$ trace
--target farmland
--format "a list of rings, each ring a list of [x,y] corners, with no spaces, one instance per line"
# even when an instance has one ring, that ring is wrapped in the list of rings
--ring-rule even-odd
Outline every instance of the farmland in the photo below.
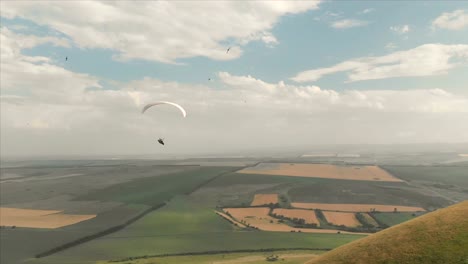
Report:
[[[278,196],[277,194],[255,194],[254,199],[251,204],[251,206],[258,206],[271,204],[275,204],[279,203]]]
[[[349,227],[356,227],[361,225],[357,219],[356,218],[354,213],[334,212],[324,211],[323,213],[327,221],[332,224],[337,226],[341,226],[341,225]]]
[[[424,211],[426,210],[420,207],[416,207],[393,205],[389,205],[367,204],[336,204],[314,203],[291,203],[292,206],[296,208],[315,209],[334,211],[353,212],[368,212],[372,211],[387,212],[391,212],[395,211],[402,212],[409,212]]]
[[[314,211],[310,210],[292,209],[287,209],[277,208],[273,210],[272,214],[276,214],[276,215],[285,217],[291,219],[297,218],[298,219],[304,219],[306,224],[317,224],[319,227],[319,222],[316,216]]]
[[[44,228],[53,229],[62,227],[74,224],[94,218],[97,215],[76,215],[64,214],[59,211],[49,210],[35,210],[12,208],[4,208],[0,207],[0,222],[2,226],[10,227],[13,226],[19,227],[40,228]]]
[[[393,226],[412,219],[416,217],[416,215],[415,214],[406,212],[407,213],[402,212],[404,213],[373,213],[374,217],[381,222],[389,226]]]
[[[122,259],[135,256],[226,252],[252,250],[305,249],[330,249],[362,237],[361,232],[374,232],[381,229],[366,212],[376,209],[372,213],[379,223],[390,225],[409,219],[405,211],[430,210],[450,205],[451,201],[416,185],[414,176],[409,169],[405,181],[359,180],[307,177],[237,173],[240,168],[222,166],[230,163],[228,159],[220,163],[209,160],[210,167],[192,165],[203,161],[177,161],[185,166],[168,165],[161,161],[107,161],[73,162],[56,165],[44,164],[38,167],[26,167],[2,168],[0,199],[1,207],[10,208],[44,210],[66,215],[87,215],[96,217],[52,230],[31,228],[1,229],[1,263],[19,263],[37,254],[82,237],[92,235],[105,229],[120,225],[156,205],[165,205],[117,231],[43,258],[28,260],[28,263],[68,263],[72,260],[80,259],[82,263],[94,263],[99,260]],[[372,227],[367,229],[347,216],[358,211]],[[327,221],[317,219],[318,214],[309,208],[321,209]],[[447,168],[454,173],[453,178],[462,183],[463,177],[456,173],[457,169]],[[348,170],[354,173],[367,166],[349,166]],[[330,216],[331,211],[342,212],[337,221]],[[184,257],[175,256],[164,258],[155,258],[160,262]],[[261,255],[264,253],[235,253],[247,255],[238,258]],[[336,227],[342,223],[350,227]],[[224,208],[231,216],[222,213]],[[320,223],[315,229],[312,224]],[[283,216],[273,217],[272,213]]]
[[[231,253],[209,254],[201,255],[179,256],[155,257],[151,257],[134,260],[127,260],[121,263],[132,264],[151,264],[155,263],[162,264],[178,264],[182,263],[203,264],[210,264],[214,263],[219,264],[227,264],[242,263],[251,264],[270,263],[265,259],[270,256],[275,255],[280,259],[282,264],[302,264],[306,261],[316,257],[325,251],[311,250],[291,250],[289,251],[254,252],[250,253]],[[108,264],[108,261],[100,261],[95,264]]]
[[[324,178],[333,179],[369,181],[400,182],[402,181],[376,166],[342,166],[323,164],[273,163],[262,163],[254,167],[252,167],[241,170],[237,173],[272,175],[278,175],[302,177]]]
[[[313,234],[282,232],[241,231],[209,209],[194,202],[187,196],[175,198],[165,207],[151,213],[123,230],[42,259],[39,259],[31,263],[63,263],[63,259],[75,259],[79,257],[84,263],[92,263],[97,260],[108,259],[117,259],[135,256],[166,254],[173,254],[189,252],[224,251],[266,249],[308,248],[322,249],[333,248],[361,237],[360,235],[340,234]]]

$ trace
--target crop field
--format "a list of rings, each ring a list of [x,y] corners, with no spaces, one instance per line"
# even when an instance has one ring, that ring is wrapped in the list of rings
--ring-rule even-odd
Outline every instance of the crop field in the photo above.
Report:
[[[282,223],[279,219],[272,217],[268,215],[270,208],[254,207],[256,208],[225,208],[224,211],[238,221],[248,226],[256,228],[263,231],[282,232],[290,232],[313,233],[329,233],[331,234],[339,232],[334,229],[326,229],[304,228],[300,228],[292,227],[286,224]],[[352,234],[359,234],[350,232],[340,231],[341,233]]]
[[[259,206],[263,205],[274,204],[279,203],[278,194],[255,194],[254,199],[251,204],[251,206]]]
[[[323,213],[327,221],[332,224],[337,226],[342,225],[349,227],[356,227],[361,225],[359,221],[357,219],[354,213],[334,212],[327,211],[323,211]]]
[[[134,204],[154,205],[164,202],[177,195],[187,194],[195,190],[199,186],[205,182],[223,173],[233,170],[233,167],[202,167],[195,170],[184,171],[155,177],[138,179],[133,181],[115,185],[89,193],[78,198],[80,200],[89,200],[112,201]]]
[[[366,222],[371,225],[375,227],[379,226],[379,224],[367,213],[362,213],[363,216]]]
[[[291,209],[289,209],[275,208],[272,213],[274,214],[283,216],[290,219],[294,219],[295,218],[300,219],[304,219],[306,224],[317,224],[317,226],[319,226],[319,222],[314,211],[312,210]]]
[[[272,263],[266,260],[269,256],[276,255],[282,264],[301,264],[320,255],[326,251],[310,250],[292,250],[290,251],[255,252],[249,253],[229,253],[205,255],[178,256],[158,257],[151,257],[134,260],[128,260],[121,263],[128,264],[152,264],[156,263],[161,264],[178,264],[182,263],[201,264],[232,264],[236,263],[257,264]],[[108,264],[108,261],[100,261],[95,264]]]
[[[252,174],[275,175],[291,176],[302,177],[310,177],[323,178],[348,180],[369,181],[400,182],[403,181],[395,177],[380,168],[376,166],[341,166],[325,164],[312,164],[290,163],[261,163],[255,167],[246,168],[237,172],[240,173]]]
[[[296,208],[315,209],[325,210],[332,211],[355,212],[369,212],[374,210],[381,212],[392,212],[396,209],[399,212],[408,212],[427,211],[420,207],[416,207],[393,205],[366,204],[336,204],[314,203],[291,203],[292,206]]]
[[[180,197],[173,200],[165,207],[151,213],[124,229],[115,233],[41,259],[36,259],[30,263],[64,264],[66,259],[80,259],[82,264],[93,263],[98,260],[120,259],[133,256],[137,256],[194,252],[218,251],[225,250],[231,251],[235,250],[286,249],[302,248],[319,249],[325,249],[334,248],[364,236],[353,234],[337,234],[335,229],[333,234],[315,234],[283,232],[240,231],[212,210],[199,205],[195,202],[191,202],[188,197]]]
[[[408,181],[423,181],[428,182],[439,183],[461,187],[468,190],[468,166],[384,166],[384,170],[385,169],[398,177]]]
[[[393,226],[412,219],[416,217],[417,216],[412,213],[404,212],[400,213],[373,213],[374,217],[381,222],[389,226]]]
[[[74,224],[94,218],[97,215],[76,215],[64,214],[60,211],[46,210],[33,210],[29,209],[9,208],[0,207],[0,225],[3,226],[9,227],[13,226],[17,227],[40,228],[54,229]]]

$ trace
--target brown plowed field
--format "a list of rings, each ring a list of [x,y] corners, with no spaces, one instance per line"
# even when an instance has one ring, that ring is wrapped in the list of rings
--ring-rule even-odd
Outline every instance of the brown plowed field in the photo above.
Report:
[[[44,228],[53,229],[78,223],[79,222],[91,219],[97,216],[95,215],[74,215],[64,214],[60,211],[50,210],[34,210],[28,209],[10,208],[6,208],[2,207],[4,208],[0,208],[0,226],[11,226],[33,228]]]
[[[276,164],[272,163],[265,163],[258,167],[253,167],[242,169],[237,173],[253,174],[278,175],[286,176],[309,177],[321,178],[340,179],[350,180],[373,181],[402,182],[402,180],[393,176],[384,170],[377,166],[340,166],[325,164],[302,164],[280,163]]]
[[[312,209],[316,209],[332,211],[357,212],[370,212],[372,208],[380,212],[393,212],[396,207],[398,212],[408,212],[427,211],[420,207],[401,206],[395,205],[389,205],[367,204],[337,204],[315,203],[291,203],[292,206],[296,208]]]
[[[292,219],[296,218],[300,219],[304,219],[306,224],[317,224],[317,226],[319,226],[319,222],[314,211],[313,210],[293,209],[286,209],[278,208],[273,210],[273,214],[280,215],[287,218]]]
[[[279,202],[277,194],[255,194],[254,199],[251,204],[251,206],[258,206],[271,204],[275,204]]]
[[[328,222],[334,225],[343,225],[349,227],[356,227],[361,225],[360,223],[355,216],[355,214],[353,213],[336,212],[332,212],[324,211],[323,213],[325,217]]]

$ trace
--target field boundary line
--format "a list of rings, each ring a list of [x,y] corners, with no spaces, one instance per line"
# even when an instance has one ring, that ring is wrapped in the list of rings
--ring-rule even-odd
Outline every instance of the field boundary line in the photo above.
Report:
[[[48,256],[70,248],[90,241],[110,234],[118,231],[124,228],[138,220],[143,217],[147,214],[153,211],[161,208],[166,205],[166,203],[162,203],[153,206],[145,210],[139,214],[129,219],[122,224],[111,227],[91,235],[85,236],[58,246],[43,252],[35,255],[35,258],[40,258]]]

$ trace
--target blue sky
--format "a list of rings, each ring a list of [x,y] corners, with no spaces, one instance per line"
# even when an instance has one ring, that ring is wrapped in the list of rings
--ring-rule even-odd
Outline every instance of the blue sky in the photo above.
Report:
[[[298,142],[311,132],[323,141],[332,143],[338,138],[325,136],[350,120],[375,120],[384,112],[408,112],[416,120],[421,120],[420,114],[442,112],[437,123],[460,119],[460,113],[468,113],[468,1],[327,1],[241,2],[157,2],[145,1],[139,6],[130,2],[115,3],[78,1],[68,2],[23,1],[19,2],[2,2],[1,24],[2,31],[2,95],[3,113],[2,129],[10,135],[21,133],[35,142],[48,142],[43,139],[66,129],[79,139],[77,125],[98,122],[112,114],[111,104],[120,103],[124,105],[122,113],[133,119],[132,107],[139,108],[146,100],[179,98],[197,113],[201,113],[210,107],[225,111],[227,116],[247,112],[241,118],[245,128],[259,122],[246,116],[270,117],[272,110],[287,114],[282,119],[260,127],[255,137],[242,129],[236,131],[241,142],[246,138],[268,138],[262,144],[272,144],[274,137],[264,137],[269,126],[299,132]],[[434,122],[421,121],[420,128],[406,128],[400,124],[413,123],[399,116],[394,119],[394,127],[371,138],[374,143],[388,142],[441,141],[446,137],[452,141],[464,141],[468,138],[455,130],[448,130],[422,138],[420,133],[434,126]],[[329,127],[318,128],[303,124],[327,112],[343,112],[342,120],[330,121]],[[88,108],[90,115],[73,118],[56,112],[67,104]],[[361,123],[350,136],[340,139],[341,143],[363,141]],[[26,102],[34,102],[44,108],[32,117],[27,115],[27,109],[18,107]],[[136,135],[142,131],[122,127],[122,135]],[[213,115],[211,119],[223,124],[223,116]],[[249,100],[249,104],[236,109],[236,104]],[[201,136],[208,128],[195,127]],[[7,152],[19,152],[12,143]],[[199,105],[190,102],[198,98],[204,101]],[[225,53],[226,47],[233,47],[229,54]],[[126,148],[122,145],[112,153]],[[57,147],[54,152],[65,151]],[[295,107],[282,108],[289,104]]]
[[[397,47],[393,50],[404,50],[413,48],[426,43],[438,43],[451,44],[468,43],[468,33],[467,29],[459,31],[431,30],[431,21],[442,13],[462,8],[468,8],[468,4],[461,1],[381,1],[377,2],[367,1],[332,1],[321,3],[320,9],[282,17],[271,31],[280,43],[270,48],[260,41],[253,41],[242,47],[244,52],[240,58],[228,61],[219,61],[204,57],[197,57],[177,60],[184,65],[177,65],[137,59],[128,61],[117,61],[112,57],[119,52],[106,49],[82,49],[75,47],[55,47],[48,43],[21,51],[27,56],[45,56],[53,58],[65,68],[73,71],[91,74],[106,79],[125,81],[136,80],[145,77],[152,77],[168,81],[177,81],[191,83],[203,83],[209,78],[215,79],[217,71],[225,71],[238,75],[251,75],[268,82],[278,82],[287,79],[302,70],[333,65],[342,61],[358,57],[377,56],[389,53],[385,46],[391,42]],[[348,88],[357,89],[382,88],[387,89],[415,89],[429,86],[433,88],[440,87],[453,80],[452,86],[442,88],[453,89],[462,88],[459,82],[467,68],[461,68],[454,71],[448,76],[439,76],[425,80],[418,78],[400,78],[392,81],[392,86],[388,87],[388,80],[368,81],[345,84],[343,73],[327,77],[314,83],[322,87],[339,90]],[[7,19],[2,17],[2,25],[8,27],[21,25],[26,29],[13,30],[20,33],[30,33],[41,36],[51,35],[66,36],[50,27],[39,25],[26,19],[19,18]],[[345,29],[334,29],[328,24],[339,19],[356,19],[369,22],[369,25]],[[391,26],[410,25],[410,33],[401,35],[390,31]],[[65,64],[62,60],[67,55],[71,61]],[[363,14],[366,8],[371,12]],[[230,46],[228,39],[225,46]]]

